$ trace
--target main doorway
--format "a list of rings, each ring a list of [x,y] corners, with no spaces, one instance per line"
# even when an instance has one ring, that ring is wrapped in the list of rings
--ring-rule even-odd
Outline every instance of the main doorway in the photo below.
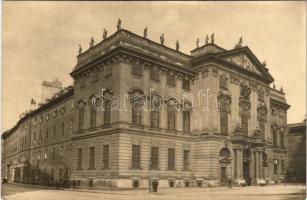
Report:
[[[250,163],[251,151],[248,149],[247,149],[243,151],[243,177],[247,185],[251,185],[250,168]]]
[[[226,167],[221,167],[221,184],[224,185],[227,183],[227,176]]]

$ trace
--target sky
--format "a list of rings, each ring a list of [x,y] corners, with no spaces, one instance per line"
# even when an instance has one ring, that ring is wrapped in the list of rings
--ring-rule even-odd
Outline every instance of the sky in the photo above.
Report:
[[[16,2],[4,1],[3,5],[2,86],[2,123],[1,130],[4,131],[14,126],[17,122],[21,113],[30,108],[30,101],[32,97],[39,102],[41,93],[41,83],[45,80],[50,81],[58,78],[64,86],[72,85],[72,79],[69,74],[76,63],[78,44],[82,44],[83,50],[88,49],[90,38],[94,37],[96,43],[102,41],[103,28],[107,29],[109,35],[116,31],[117,18],[121,18],[123,28],[142,36],[144,27],[148,27],[148,38],[159,43],[160,34],[165,33],[165,45],[174,48],[177,39],[180,43],[180,50],[188,55],[196,46],[196,39],[200,38],[200,45],[204,44],[206,34],[215,33],[215,43],[226,49],[232,49],[242,35],[244,45],[248,46],[255,54],[260,61],[266,60],[268,70],[275,79],[275,84],[277,88],[283,87],[286,94],[286,98],[291,107],[288,111],[288,123],[301,122],[304,118],[306,107],[306,14],[305,2],[198,2],[76,2]]]

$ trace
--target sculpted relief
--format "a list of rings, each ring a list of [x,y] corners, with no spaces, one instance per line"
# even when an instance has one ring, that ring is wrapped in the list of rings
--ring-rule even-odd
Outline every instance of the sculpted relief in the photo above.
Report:
[[[225,60],[227,61],[235,64],[250,71],[254,72],[258,74],[260,74],[260,73],[254,65],[247,57],[245,54],[242,53],[240,54],[226,57]]]

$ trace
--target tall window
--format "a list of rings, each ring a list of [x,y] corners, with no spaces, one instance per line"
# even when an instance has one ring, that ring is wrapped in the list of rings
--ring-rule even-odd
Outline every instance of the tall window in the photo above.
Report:
[[[109,100],[105,100],[104,103],[104,123],[105,125],[109,125],[110,124],[111,112],[111,104]]]
[[[109,145],[103,145],[103,168],[105,169],[109,168]]]
[[[142,68],[140,64],[134,64],[132,67],[132,74],[139,76],[142,76]]]
[[[150,79],[152,80],[159,81],[159,69],[157,69],[151,68],[150,71]]]
[[[135,93],[132,98],[132,124],[135,125],[141,125],[142,123],[142,113],[144,106],[144,98],[141,94]]]
[[[282,147],[283,149],[284,145],[284,132],[282,131],[280,131],[280,147]]]
[[[90,127],[92,128],[96,127],[96,109],[95,109],[91,106],[90,121]]]
[[[65,125],[63,121],[62,126],[62,136],[66,135],[65,134]]]
[[[171,130],[175,130],[176,128],[176,101],[172,99],[167,102],[167,115],[168,129]]]
[[[89,169],[95,169],[95,147],[90,147],[89,152]]]
[[[140,169],[141,151],[141,146],[139,145],[132,145],[132,169]]]
[[[228,112],[226,110],[222,109],[220,109],[220,124],[221,134],[224,135],[228,135]]]
[[[189,157],[190,151],[188,150],[184,150],[183,153],[183,170],[188,170],[189,168]]]
[[[168,73],[167,76],[167,83],[168,85],[172,85],[175,86],[176,84],[175,80],[176,80],[174,75],[170,73]]]
[[[160,124],[160,109],[162,100],[161,97],[157,96],[158,95],[153,95],[151,99],[151,108],[150,112],[151,120],[151,127],[155,128],[159,128]]]
[[[52,151],[52,160],[55,160],[55,148],[53,146]]]
[[[168,170],[175,170],[175,149],[173,148],[168,148]]]
[[[281,174],[285,174],[285,161],[284,160],[280,160],[281,164]]]
[[[53,139],[57,138],[56,137],[56,125],[53,125]]]
[[[79,121],[78,126],[79,130],[82,130],[84,127],[84,111],[85,113],[84,107],[82,107],[80,108],[79,109],[78,117]]]
[[[277,133],[276,129],[273,128],[273,147],[277,147]]]
[[[246,115],[241,115],[241,127],[242,131],[245,136],[248,136],[248,116]]]
[[[190,111],[183,111],[183,131],[186,132],[190,132]]]
[[[278,160],[276,159],[274,159],[274,174],[277,175],[278,173]]]
[[[48,129],[47,127],[46,129],[46,133],[45,140],[48,141],[49,134]]]
[[[183,79],[182,85],[183,89],[190,90],[190,80],[188,79]]]
[[[153,169],[158,169],[159,165],[159,148],[157,147],[151,147],[151,159],[150,157],[151,164],[150,168]]]
[[[82,153],[82,148],[79,148],[77,152],[77,169],[82,169],[82,158],[83,154],[82,156],[83,151]]]
[[[70,119],[70,131],[72,134],[73,130],[73,119]]]

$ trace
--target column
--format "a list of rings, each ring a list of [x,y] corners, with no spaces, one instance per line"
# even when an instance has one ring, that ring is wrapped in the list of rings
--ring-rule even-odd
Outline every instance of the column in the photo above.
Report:
[[[242,149],[237,149],[237,159],[238,163],[237,164],[238,168],[237,166],[238,170],[238,178],[241,179],[243,178],[242,174],[243,170],[243,166],[242,153]]]
[[[264,175],[263,177],[263,164],[262,160],[263,160],[262,156],[262,152],[259,152],[259,171],[260,169],[259,175],[260,177],[258,178],[263,179]]]
[[[255,162],[256,160],[256,170],[255,168],[256,172],[256,178],[255,176],[256,180],[259,179],[259,152],[255,152],[256,158]]]

